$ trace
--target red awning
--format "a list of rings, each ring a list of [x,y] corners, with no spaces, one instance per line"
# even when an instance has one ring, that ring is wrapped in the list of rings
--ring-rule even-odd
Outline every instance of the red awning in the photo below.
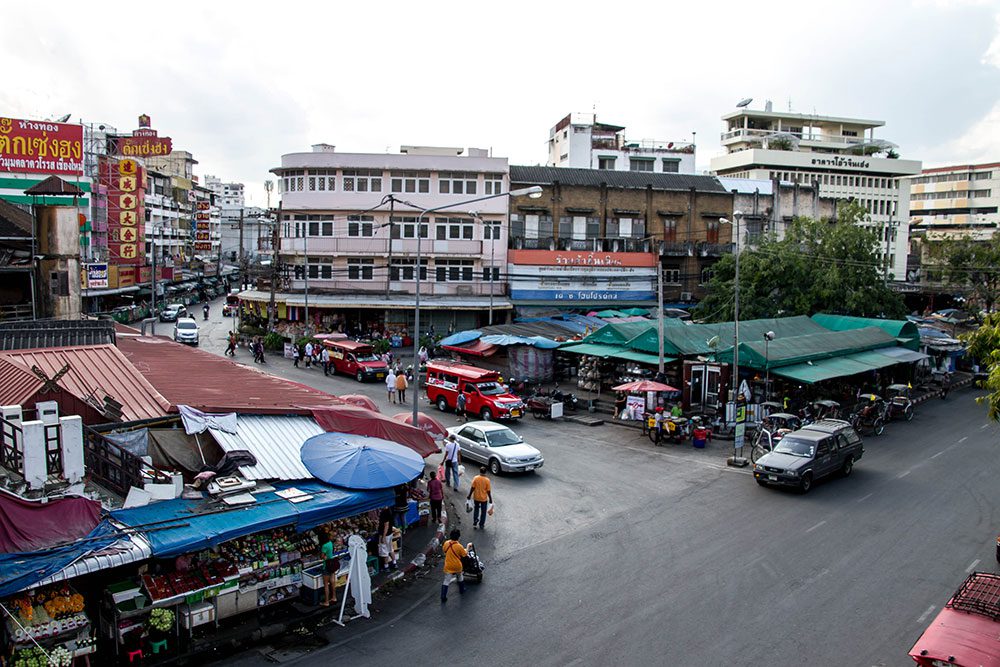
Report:
[[[372,436],[398,443],[411,448],[425,458],[439,452],[439,448],[430,434],[422,429],[398,422],[384,415],[362,408],[347,405],[339,407],[323,408],[313,408],[312,415],[321,428],[328,432],[351,433],[351,434]]]
[[[485,343],[481,340],[476,340],[467,344],[461,345],[448,345],[440,346],[444,349],[467,355],[481,357],[487,357],[493,355],[497,350],[497,346]]]
[[[74,497],[51,500],[46,503],[26,500],[5,492],[0,492],[0,553],[18,553],[44,549],[70,542],[88,535],[98,523],[101,510],[100,503],[83,497]]]

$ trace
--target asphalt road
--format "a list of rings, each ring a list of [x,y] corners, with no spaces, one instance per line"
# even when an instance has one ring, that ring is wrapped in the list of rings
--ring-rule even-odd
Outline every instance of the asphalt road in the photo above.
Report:
[[[422,581],[386,602],[373,620],[330,630],[330,646],[302,657],[297,664],[403,664],[415,662],[504,665],[636,664],[907,665],[906,650],[970,570],[995,570],[994,541],[1000,516],[993,502],[999,466],[995,452],[998,427],[988,424],[971,390],[920,405],[913,423],[892,423],[884,436],[865,438],[866,453],[851,478],[822,481],[807,495],[758,487],[747,472],[726,468],[727,443],[718,442],[701,451],[680,447],[653,448],[637,431],[612,426],[590,427],[525,419],[514,428],[543,451],[547,465],[536,475],[495,479],[496,513],[483,532],[470,530],[463,514],[463,539],[474,539],[489,564],[484,584],[440,605],[437,577]],[[349,378],[324,378],[321,371],[298,369],[272,358],[267,370],[336,393],[368,393],[386,413],[395,411],[379,385],[359,385]],[[224,330],[217,303],[202,335],[203,347],[222,353]],[[229,660],[227,664],[266,664],[252,649]]]

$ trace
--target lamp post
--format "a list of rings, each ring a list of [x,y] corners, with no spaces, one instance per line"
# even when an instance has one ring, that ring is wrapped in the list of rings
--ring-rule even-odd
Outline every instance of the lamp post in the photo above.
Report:
[[[736,424],[733,457],[727,460],[730,465],[744,467],[748,464],[742,453],[745,428],[745,412],[741,415],[738,401],[740,384],[739,379],[739,286],[739,273],[741,242],[739,226],[744,213],[740,211],[733,211],[733,222],[725,218],[719,218],[719,223],[732,225],[733,229],[735,264],[734,287],[734,335],[732,385],[731,395],[736,413]],[[739,450],[739,456],[735,452]]]
[[[539,185],[530,187],[471,199],[439,206],[421,209],[416,222],[416,256],[415,289],[414,332],[413,354],[414,376],[412,415],[412,422],[415,427],[418,423],[419,387],[420,380],[419,361],[420,333],[420,291],[422,267],[421,240],[422,236],[421,232],[423,221],[427,214],[470,204],[502,197],[516,197],[527,196],[531,198],[540,198],[543,190]],[[405,204],[414,208],[422,208],[412,203],[400,200]]]
[[[500,223],[497,221],[487,221],[482,218],[478,211],[470,211],[469,215],[480,222],[483,226],[484,232],[488,229],[490,232],[490,249],[489,280],[489,306],[488,325],[492,326],[493,322],[494,289],[495,257],[495,243],[499,228]]]
[[[764,334],[765,350],[765,401],[770,400],[769,379],[769,342],[775,339],[775,333],[772,331],[768,331]]]

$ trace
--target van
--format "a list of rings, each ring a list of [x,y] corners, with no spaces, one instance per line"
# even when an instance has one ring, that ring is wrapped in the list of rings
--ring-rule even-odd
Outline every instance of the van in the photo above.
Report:
[[[441,361],[432,361],[427,364],[426,379],[427,398],[442,411],[456,408],[459,392],[466,397],[466,413],[476,415],[486,421],[493,419],[520,419],[524,413],[524,404],[519,398],[509,393],[501,383],[499,373],[455,362]]]
[[[353,376],[359,383],[368,380],[382,380],[387,376],[388,370],[386,363],[379,358],[371,344],[350,340],[324,340],[323,345],[329,350],[331,367],[334,371]]]

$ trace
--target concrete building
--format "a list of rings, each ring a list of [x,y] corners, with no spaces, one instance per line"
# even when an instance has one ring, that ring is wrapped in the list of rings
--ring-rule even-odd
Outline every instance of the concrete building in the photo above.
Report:
[[[717,178],[725,189],[734,195],[733,210],[744,214],[740,224],[740,233],[735,242],[738,247],[753,246],[764,234],[772,234],[779,239],[783,238],[787,225],[800,216],[823,220],[836,220],[837,199],[821,196],[813,184],[788,183],[775,180],[761,180],[721,177]]]
[[[510,295],[517,308],[532,306],[583,307],[617,305],[656,305],[656,265],[663,269],[665,300],[689,302],[702,297],[714,263],[732,249],[732,228],[719,224],[719,218],[732,216],[733,196],[715,177],[546,167],[511,166],[511,188],[542,186],[541,199],[510,201]]]
[[[768,104],[765,110],[740,109],[722,116],[725,125],[721,140],[727,154],[711,159],[711,172],[720,176],[771,180],[815,186],[822,197],[858,201],[870,212],[865,224],[878,230],[882,241],[880,252],[892,279],[905,279],[909,238],[909,185],[902,179],[920,172],[920,161],[899,159],[893,144],[875,137],[875,129],[884,126],[884,121],[806,114],[773,112]]]
[[[595,113],[571,113],[558,122],[549,132],[547,166],[607,170],[695,174],[695,146],[693,142],[625,139],[625,126],[612,125],[597,122]]]
[[[283,266],[282,295],[278,302],[278,318],[304,321],[307,289],[312,323],[353,327],[412,328],[415,290],[417,219],[421,209],[443,207],[425,218],[420,232],[422,240],[421,301],[423,329],[433,322],[437,331],[478,325],[491,309],[502,312],[511,309],[500,274],[506,262],[507,234],[507,202],[505,196],[473,204],[460,204],[472,198],[508,192],[507,159],[490,157],[487,150],[404,146],[399,154],[338,153],[332,145],[316,144],[311,152],[283,154],[280,167],[272,169],[279,182],[283,211],[280,226],[280,260]]]

